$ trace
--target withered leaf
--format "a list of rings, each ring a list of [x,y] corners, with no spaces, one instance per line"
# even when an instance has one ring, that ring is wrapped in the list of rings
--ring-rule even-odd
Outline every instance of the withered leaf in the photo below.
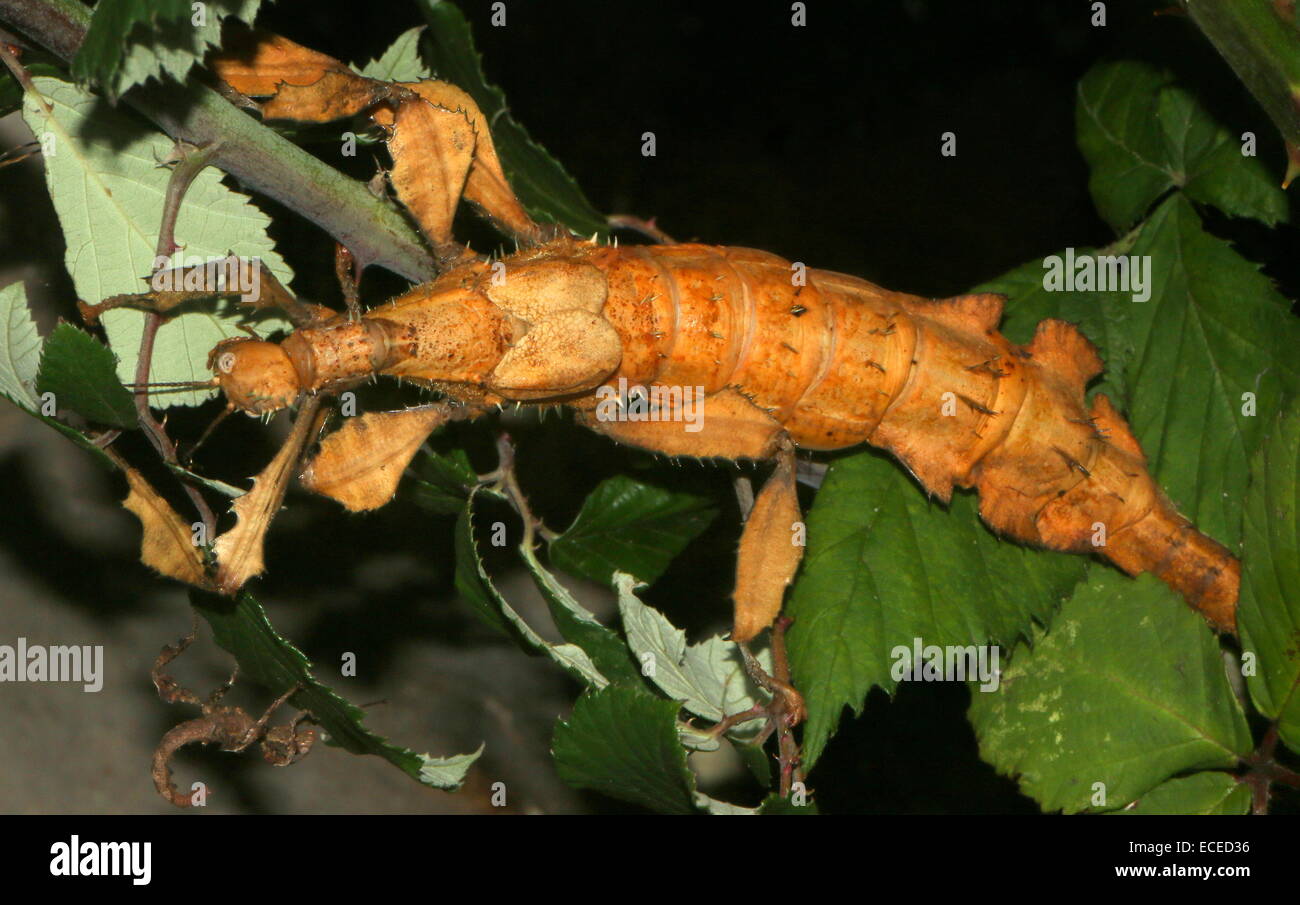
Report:
[[[122,506],[138,517],[142,525],[141,562],[163,575],[199,587],[209,587],[201,554],[193,542],[192,529],[140,474],[132,467],[120,463],[128,481],[129,493]]]
[[[448,414],[444,406],[427,406],[395,412],[372,412],[348,419],[343,426],[325,439],[318,454],[302,475],[302,484],[314,492],[330,497],[354,512],[379,508],[391,499],[406,467],[429,434],[447,420]]]
[[[358,76],[348,71],[332,71],[324,73],[315,81],[307,85],[283,85],[274,96],[260,107],[266,119],[280,119],[310,122],[326,122],[356,115],[384,98],[390,90],[387,84]]]

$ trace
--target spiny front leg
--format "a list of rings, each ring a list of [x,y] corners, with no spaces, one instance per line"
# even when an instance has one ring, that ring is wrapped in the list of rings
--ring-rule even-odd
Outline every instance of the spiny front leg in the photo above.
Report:
[[[259,259],[246,259],[230,255],[223,259],[159,270],[143,280],[150,284],[150,291],[111,296],[96,304],[78,302],[79,312],[86,323],[94,323],[106,312],[120,307],[160,314],[169,314],[183,305],[226,299],[236,300],[254,310],[279,310],[297,327],[320,326],[338,320],[338,313],[323,306],[299,301]]]

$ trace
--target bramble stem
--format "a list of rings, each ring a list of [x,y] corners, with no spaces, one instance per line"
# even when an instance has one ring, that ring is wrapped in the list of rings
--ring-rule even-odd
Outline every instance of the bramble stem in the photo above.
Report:
[[[210,163],[235,177],[242,184],[272,198],[323,228],[352,252],[360,266],[379,265],[418,283],[436,276],[432,258],[418,235],[392,203],[376,197],[366,186],[319,161],[227,101],[192,77],[184,87],[169,81],[135,86],[123,98],[175,140],[201,146],[219,144]],[[0,0],[0,20],[69,64],[83,41],[92,14],[79,0]]]

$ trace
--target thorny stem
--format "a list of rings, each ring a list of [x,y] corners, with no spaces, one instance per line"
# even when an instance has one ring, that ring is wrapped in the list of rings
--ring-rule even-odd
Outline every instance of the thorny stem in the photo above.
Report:
[[[791,683],[784,634],[792,620],[781,616],[771,628],[771,648],[773,659],[773,674],[769,675],[750,651],[747,643],[737,642],[749,676],[758,684],[773,695],[766,709],[769,715],[769,724],[760,738],[764,742],[775,728],[778,740],[778,761],[780,769],[780,796],[788,797],[794,784],[804,780],[799,747],[793,735],[793,727],[804,719],[802,698]]]
[[[1274,757],[1279,737],[1277,722],[1272,722],[1269,727],[1256,751],[1243,760],[1248,768],[1246,773],[1238,778],[1238,782],[1245,784],[1252,790],[1252,813],[1259,815],[1267,814],[1272,784],[1279,783],[1300,790],[1300,774],[1276,763]]]
[[[184,87],[171,83],[137,85],[122,98],[174,139],[198,146],[221,142],[211,162],[251,189],[263,193],[316,224],[347,246],[363,265],[378,264],[416,282],[432,278],[436,271],[423,241],[391,202],[375,197],[365,185],[338,172],[288,141],[224,99],[219,93],[190,79]],[[79,0],[0,0],[0,20],[69,64],[83,41],[91,13]]]
[[[217,146],[198,148],[180,143],[175,150],[179,157],[171,173],[165,194],[162,217],[155,253],[155,264],[176,252],[174,229],[184,196],[194,179],[206,166]],[[154,418],[150,408],[148,383],[155,337],[164,319],[157,311],[146,312],[135,375],[135,385],[144,389],[134,394],[134,401],[142,429],[166,464],[179,465],[175,444],[167,434],[163,425]],[[197,488],[182,480],[182,487],[194,505],[204,526],[206,537],[214,537],[216,520],[210,507]]]
[[[505,496],[519,515],[524,525],[524,536],[522,545],[530,551],[535,549],[537,535],[550,542],[560,535],[545,526],[541,520],[534,517],[518,482],[515,470],[515,452],[512,440],[507,433],[500,433],[496,442],[499,459],[499,465],[497,470],[482,478],[488,481],[495,481],[497,487]]]
[[[29,74],[17,57],[18,47],[0,40],[0,59],[26,93],[32,96],[48,115],[52,112],[47,102],[36,90]]]
[[[174,226],[184,194],[194,177],[207,163],[207,152],[199,152],[191,156],[184,155],[173,171],[169,181],[156,253],[159,257],[168,256],[175,250]],[[148,404],[148,387],[144,391],[133,395],[139,421],[144,432],[163,460],[169,464],[178,464],[174,445],[159,422],[154,419]],[[137,385],[146,385],[156,334],[163,318],[151,311],[147,316],[142,333],[135,380]],[[50,114],[50,109],[44,98],[36,89],[26,69],[7,45],[0,43],[0,59],[27,93]],[[184,490],[194,504],[208,536],[212,536],[215,520],[212,510],[197,489],[182,481]],[[105,449],[117,436],[117,432],[110,432],[93,442]]]

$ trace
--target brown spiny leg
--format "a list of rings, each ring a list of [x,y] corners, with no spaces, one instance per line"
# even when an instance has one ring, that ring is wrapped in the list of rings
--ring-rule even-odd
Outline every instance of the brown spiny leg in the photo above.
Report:
[[[349,320],[358,320],[362,315],[359,297],[360,268],[355,258],[346,246],[341,243],[335,242],[335,274],[343,296]]]
[[[794,447],[781,424],[734,389],[726,389],[705,398],[697,421],[680,417],[684,412],[659,412],[661,421],[617,421],[618,406],[589,408],[580,414],[588,426],[619,441],[670,455],[712,458],[776,460],[776,467],[758,495],[746,519],[738,557],[733,638],[737,642],[751,678],[774,697],[765,710],[769,723],[762,736],[777,732],[783,794],[789,793],[790,783],[800,779],[798,748],[790,731],[805,717],[803,698],[791,684],[784,643],[785,621],[777,621],[784,593],[799,564],[803,548],[795,542],[794,528],[800,519],[796,488]],[[772,637],[773,675],[768,675],[748,649],[747,643],[776,621]],[[761,714],[757,711],[726,722],[726,727]]]
[[[189,633],[173,644],[164,645],[151,671],[151,678],[160,697],[166,703],[187,703],[202,707],[203,703],[193,692],[185,688],[164,670],[170,662],[183,653],[196,639],[198,630],[197,615],[192,613],[192,624]]]
[[[776,456],[777,464],[757,497],[745,523],[738,556],[733,639],[739,642],[749,641],[765,628],[772,625],[780,611],[786,588],[794,576],[802,555],[802,546],[797,543],[796,529],[801,517],[798,505],[794,446],[783,433]]]
[[[242,735],[232,737],[228,739],[227,746],[223,746],[223,750],[239,753],[261,738],[266,732],[266,727],[273,714],[292,696],[302,689],[302,683],[299,682],[290,687],[272,702],[257,721],[243,731]]]
[[[319,434],[325,414],[321,409],[321,395],[303,397],[291,431],[273,460],[257,475],[253,489],[236,499],[231,508],[238,518],[237,524],[216,538],[212,549],[217,561],[217,588],[223,594],[235,594],[250,578],[264,571],[263,551],[265,536],[273,517],[279,510],[290,480],[297,474],[302,456],[310,441]]]
[[[312,719],[310,714],[304,713],[290,723],[273,727],[266,731],[260,746],[264,759],[274,766],[287,766],[297,762],[307,755],[317,738],[317,732],[314,726],[300,728],[302,723]]]
[[[747,642],[738,642],[747,673],[758,685],[773,695],[768,708],[769,722],[764,731],[764,737],[775,730],[778,740],[778,761],[780,769],[779,791],[783,797],[790,794],[793,782],[803,782],[799,747],[792,734],[792,729],[806,719],[806,710],[802,696],[792,685],[785,643],[785,632],[792,620],[781,615],[772,625],[771,646],[773,661],[773,673],[769,675],[750,651]]]
[[[166,315],[184,304],[223,299],[236,299],[255,310],[272,309],[282,311],[295,327],[317,327],[338,319],[338,313],[326,307],[299,301],[260,260],[239,258],[232,255],[211,265],[194,265],[163,269],[143,279],[152,287],[151,291],[114,295],[94,305],[78,301],[79,312],[86,323],[94,323],[107,311],[122,307]],[[224,285],[217,281],[218,276],[224,277]]]
[[[170,761],[182,747],[192,744],[218,744],[223,751],[239,753],[261,739],[264,759],[275,765],[286,765],[296,762],[308,753],[315,739],[315,729],[298,727],[310,714],[303,714],[291,723],[267,730],[270,718],[290,697],[303,687],[299,682],[283,692],[256,721],[240,707],[221,706],[220,702],[238,677],[237,665],[229,679],[211,693],[205,702],[163,671],[171,661],[184,652],[197,636],[197,617],[194,618],[191,631],[176,643],[163,648],[152,669],[151,676],[162,700],[168,703],[187,703],[201,708],[201,715],[172,727],[163,737],[154,753],[151,772],[157,791],[165,799],[179,807],[191,807],[194,803],[194,795],[183,793],[172,783]]]

